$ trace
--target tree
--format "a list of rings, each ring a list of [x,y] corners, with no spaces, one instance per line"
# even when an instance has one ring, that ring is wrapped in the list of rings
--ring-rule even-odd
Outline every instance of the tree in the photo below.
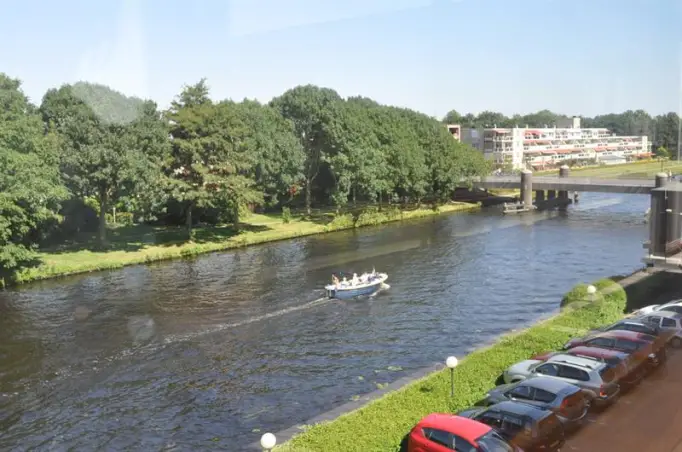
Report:
[[[462,123],[464,118],[460,115],[460,113],[455,110],[450,110],[444,117],[442,121],[445,124],[460,124]]]
[[[167,115],[169,120],[172,146],[171,157],[165,166],[171,178],[172,196],[177,200],[185,203],[185,214],[188,239],[193,238],[193,209],[197,207],[220,206],[230,211],[235,227],[239,227],[239,208],[244,205],[262,201],[262,194],[255,189],[255,182],[247,176],[253,171],[256,156],[250,153],[249,147],[246,143],[247,129],[239,114],[239,110],[233,102],[227,101],[215,104],[209,99],[209,90],[204,79],[194,85],[186,86],[172,105]]]
[[[78,84],[73,86],[65,85],[57,90],[51,90],[45,95],[41,108],[45,122],[64,137],[61,153],[61,169],[67,183],[73,192],[82,197],[96,196],[99,206],[99,239],[101,247],[107,245],[107,214],[110,208],[121,196],[133,192],[136,186],[144,181],[149,169],[147,157],[133,133],[134,129],[140,130],[142,126],[134,126],[145,114],[149,106],[134,98],[126,104],[126,96],[100,85]]]
[[[661,146],[656,148],[655,153],[656,157],[663,159],[669,159],[670,157],[670,153],[665,147]]]
[[[278,203],[280,195],[295,191],[295,185],[303,178],[303,170],[306,156],[300,140],[296,137],[293,123],[280,115],[278,111],[267,105],[263,105],[256,101],[245,100],[235,106],[247,132],[243,139],[243,144],[254,159],[250,176],[255,182],[262,193],[268,206],[273,206]]]
[[[61,203],[69,194],[60,181],[58,167],[54,165],[56,152],[54,137],[44,135],[43,125],[39,116],[22,91],[20,82],[0,72],[0,286],[10,279],[22,268],[33,266],[39,263],[34,250],[37,243],[49,227],[59,222],[60,218],[58,214]]]
[[[312,191],[312,186],[324,165],[328,165],[327,159],[334,151],[334,144],[330,132],[333,122],[338,116],[338,111],[342,99],[334,90],[310,85],[298,86],[271,101],[271,106],[278,110],[282,116],[292,121],[296,135],[306,154],[303,175],[303,182],[305,193],[305,204],[308,215],[311,215]]]

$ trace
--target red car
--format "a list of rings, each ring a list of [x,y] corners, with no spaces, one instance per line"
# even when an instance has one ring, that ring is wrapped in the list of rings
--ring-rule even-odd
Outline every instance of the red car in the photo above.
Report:
[[[546,352],[530,358],[544,361],[554,356],[562,354],[566,354],[574,356],[590,358],[608,363],[615,369],[617,379],[629,385],[633,385],[639,381],[644,374],[640,367],[641,362],[638,362],[635,356],[630,353],[618,350],[589,346],[577,346],[564,351],[560,351]]]
[[[433,413],[423,418],[411,431],[408,437],[407,452],[451,452],[455,450],[464,450],[468,452],[523,452],[522,450],[510,445],[491,427],[478,421],[455,415]]]
[[[637,362],[644,362],[648,361],[652,366],[657,366],[665,361],[666,357],[665,346],[660,340],[653,336],[647,334],[630,331],[620,330],[614,330],[571,340],[564,345],[564,349],[567,350],[579,346],[595,347],[621,351],[632,354]]]

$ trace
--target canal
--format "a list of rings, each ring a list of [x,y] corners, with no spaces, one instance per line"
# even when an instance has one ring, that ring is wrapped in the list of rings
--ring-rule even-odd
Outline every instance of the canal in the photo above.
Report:
[[[494,211],[438,217],[413,222],[311,237],[200,257],[194,260],[169,262],[34,284],[0,293],[0,450],[197,450],[206,449],[239,450],[266,432],[304,423],[307,419],[452,354],[462,356],[476,346],[508,330],[524,326],[557,310],[561,296],[575,284],[640,268],[647,231],[643,216],[648,204],[647,196],[586,194],[568,211],[505,218]],[[319,298],[333,270],[364,271],[373,268],[389,273],[391,289],[367,300],[332,302]]]

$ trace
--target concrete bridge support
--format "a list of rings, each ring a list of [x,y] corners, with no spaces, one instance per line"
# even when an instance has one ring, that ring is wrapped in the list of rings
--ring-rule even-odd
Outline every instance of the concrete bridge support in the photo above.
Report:
[[[547,190],[547,200],[554,200],[556,197],[556,191],[554,190]]]
[[[558,192],[559,204],[559,210],[565,210],[567,206],[570,202],[568,191],[562,191],[564,190]],[[569,177],[570,168],[566,165],[562,165],[559,170],[559,177],[564,178]]]
[[[543,203],[545,200],[545,191],[543,190],[535,190],[535,198],[536,204],[539,203]]]
[[[530,207],[533,205],[532,177],[532,172],[526,169],[521,172],[521,189],[520,198],[525,207]]]
[[[650,239],[649,244],[649,251],[651,255],[660,256],[664,256],[665,252],[667,223],[666,218],[666,193],[661,191],[652,191],[651,196],[651,200],[649,216]],[[667,174],[663,173],[656,174],[655,185],[657,189],[665,186],[668,180]]]

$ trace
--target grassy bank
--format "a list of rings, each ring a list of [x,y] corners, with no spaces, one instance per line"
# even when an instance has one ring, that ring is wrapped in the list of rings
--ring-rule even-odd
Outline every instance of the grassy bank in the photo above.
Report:
[[[647,160],[643,161],[614,165],[609,165],[593,166],[582,168],[571,168],[570,172],[571,176],[582,177],[616,178],[637,179],[653,179],[657,173],[671,171],[674,173],[678,173],[682,172],[682,162],[674,161],[664,161]],[[558,174],[558,169],[536,172],[537,175],[554,175]]]
[[[112,229],[109,234],[110,245],[106,251],[98,251],[94,237],[90,236],[41,252],[40,257],[42,262],[40,266],[20,272],[14,282],[19,283],[94,271],[116,269],[126,266],[184,257],[189,257],[205,253],[311,235],[403,220],[413,219],[447,213],[476,210],[480,207],[476,204],[460,203],[450,203],[437,208],[415,208],[404,210],[389,207],[380,211],[373,207],[337,215],[323,211],[317,211],[310,218],[294,214],[288,223],[279,215],[265,215],[253,214],[243,220],[239,232],[230,226],[197,228],[192,243],[183,239],[186,235],[183,228],[139,225]]]
[[[558,349],[569,339],[584,333],[588,330],[617,320],[623,316],[627,301],[626,291],[610,278],[593,283],[598,289],[594,303],[583,304],[584,287],[572,291],[564,302],[568,306],[580,306],[576,309],[566,308],[558,315],[521,332],[509,334],[490,347],[476,351],[464,358],[455,370],[456,395],[450,399],[450,379],[448,370],[439,371],[385,396],[358,410],[342,416],[331,422],[308,427],[300,434],[276,449],[281,452],[326,451],[399,451],[402,439],[422,417],[433,412],[451,412],[468,407],[481,399],[489,389],[495,386],[495,381],[504,369],[514,363],[546,350]]]

